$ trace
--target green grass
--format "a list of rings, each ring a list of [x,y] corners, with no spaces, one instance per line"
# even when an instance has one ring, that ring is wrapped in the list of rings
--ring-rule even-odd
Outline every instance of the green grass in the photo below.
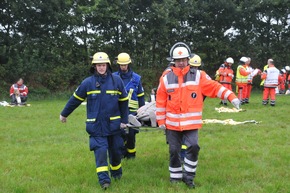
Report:
[[[201,148],[197,173],[195,180],[197,186],[196,190],[189,190],[183,183],[173,185],[169,183],[168,159],[169,155],[163,131],[141,132],[137,135],[137,158],[133,160],[123,160],[123,178],[119,181],[113,181],[111,187],[107,192],[143,193],[148,192],[165,193],[188,192],[265,192],[290,192],[290,123],[289,118],[290,108],[290,96],[277,96],[277,103],[275,107],[261,105],[262,92],[253,93],[250,104],[241,107],[247,111],[238,113],[217,113],[213,107],[218,107],[219,99],[206,98],[203,119],[209,119],[213,118],[222,119],[232,118],[237,121],[252,120],[261,121],[260,125],[248,124],[234,126],[215,124],[205,124],[199,134],[199,143]],[[85,106],[80,106],[69,118],[66,124],[59,123],[59,114],[67,101],[61,100],[46,100],[42,101],[30,101],[32,107],[0,107],[0,142],[1,148],[0,161],[0,193],[14,193],[49,192],[53,193],[66,192],[102,192],[97,180],[93,153],[89,151],[88,136],[85,131]]]

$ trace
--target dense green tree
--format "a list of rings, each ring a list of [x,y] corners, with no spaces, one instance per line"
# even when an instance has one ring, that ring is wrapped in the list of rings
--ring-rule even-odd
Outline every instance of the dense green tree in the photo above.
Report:
[[[119,52],[128,52],[134,60],[133,69],[142,75],[145,88],[147,92],[158,84],[158,78],[167,65],[166,58],[172,45],[177,42],[182,41],[188,43],[193,52],[201,56],[205,64],[203,67],[211,76],[227,56],[233,57],[237,63],[241,56],[248,56],[252,58],[253,65],[261,68],[270,57],[275,60],[279,68],[289,64],[290,56],[290,2],[286,0],[241,0],[237,1],[217,0],[197,0],[193,1],[183,0],[150,0],[146,1],[136,0],[53,0],[46,1],[32,0],[21,1],[17,0],[2,0],[0,4],[0,76],[1,80],[0,93],[5,93],[12,82],[19,77],[23,77],[32,90],[46,89],[52,91],[66,90],[76,86],[88,73],[90,58],[96,51],[106,51],[113,62]],[[112,63],[114,70],[118,67]]]

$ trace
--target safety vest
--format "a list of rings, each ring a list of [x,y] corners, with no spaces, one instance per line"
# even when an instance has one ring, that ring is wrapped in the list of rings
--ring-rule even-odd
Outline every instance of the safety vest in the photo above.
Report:
[[[144,96],[144,92],[140,93],[138,93],[138,90],[141,79],[141,76],[136,73],[131,71],[132,75],[128,81],[128,83],[126,80],[122,79],[125,85],[125,88],[128,93],[129,105],[129,111],[132,112],[137,112],[138,108],[139,108],[138,97]],[[120,75],[120,74],[119,70],[118,72],[112,73],[119,76],[122,78]]]
[[[278,86],[278,81],[279,75],[280,73],[278,69],[274,67],[269,67],[266,72],[267,75],[264,83],[264,87],[274,87],[274,88]]]
[[[267,70],[268,68],[268,64],[264,66],[263,71],[263,72]],[[265,79],[263,79],[260,84],[260,86],[263,86],[264,84]]]
[[[237,69],[236,78],[236,83],[247,83],[248,79],[248,76],[245,76],[241,75],[240,70],[240,69],[244,68],[242,69],[247,70],[244,66],[240,65],[239,65]]]

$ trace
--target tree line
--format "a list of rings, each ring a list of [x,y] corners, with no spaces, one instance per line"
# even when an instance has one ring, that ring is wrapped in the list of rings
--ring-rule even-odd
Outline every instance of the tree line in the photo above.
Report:
[[[0,93],[6,96],[7,88],[21,76],[32,90],[39,90],[43,89],[53,92],[75,88],[83,78],[89,75],[90,58],[97,51],[107,52],[112,62],[120,52],[126,52],[130,54],[134,61],[132,65],[133,70],[142,75],[145,91],[149,93],[151,88],[157,86],[159,77],[168,64],[166,58],[172,45],[180,41],[187,43],[195,54],[200,55],[204,63],[203,67],[209,75],[213,76],[218,67],[228,57],[233,57],[235,61],[234,70],[240,57],[247,56],[252,58],[252,65],[261,69],[265,65],[268,58],[274,58],[278,69],[290,64],[290,1],[286,0],[152,0],[143,1],[139,0],[50,0],[46,1],[32,0],[2,0],[0,4],[0,76],[1,80]],[[114,70],[117,70],[117,64],[112,64]]]

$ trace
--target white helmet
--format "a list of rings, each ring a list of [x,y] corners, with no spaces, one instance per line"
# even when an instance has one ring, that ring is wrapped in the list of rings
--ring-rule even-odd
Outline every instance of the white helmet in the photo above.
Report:
[[[241,57],[240,60],[240,62],[245,63],[249,60],[248,59],[247,57]]]
[[[172,59],[178,59],[185,58],[189,58],[190,56],[188,49],[184,47],[176,47],[173,51],[172,55]]]
[[[192,56],[193,58],[193,54],[192,54],[190,49],[188,45],[182,42],[178,42],[174,44],[171,48],[169,52],[169,57],[167,57],[167,60],[171,62],[172,61],[175,59],[188,58],[189,60]]]
[[[226,59],[226,62],[231,64],[235,63],[234,62],[233,58],[230,57]]]
[[[290,67],[289,66],[285,66],[286,71],[290,71]]]
[[[286,70],[285,69],[281,69],[282,72],[285,73],[286,73]]]

